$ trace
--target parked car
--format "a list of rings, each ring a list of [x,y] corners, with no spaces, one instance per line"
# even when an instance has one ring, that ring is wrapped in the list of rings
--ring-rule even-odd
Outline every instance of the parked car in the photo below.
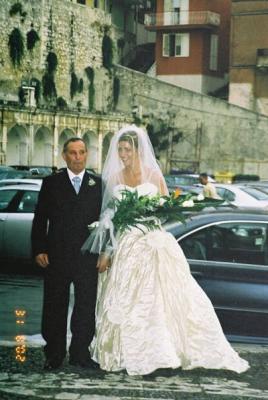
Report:
[[[259,210],[250,210],[226,209],[222,211],[204,212],[189,217],[186,224],[169,224],[165,227],[173,234],[182,248],[189,262],[192,274],[211,300],[225,332],[231,340],[261,343],[268,343],[268,216],[266,212]]]
[[[0,187],[0,260],[18,260],[30,262],[31,260],[31,243],[30,239],[32,222],[40,188],[40,185],[24,184],[25,185],[20,184],[16,185],[9,185]]]
[[[227,202],[237,207],[258,208],[268,208],[268,195],[262,191],[256,188],[242,184],[215,184],[216,189],[219,196]]]

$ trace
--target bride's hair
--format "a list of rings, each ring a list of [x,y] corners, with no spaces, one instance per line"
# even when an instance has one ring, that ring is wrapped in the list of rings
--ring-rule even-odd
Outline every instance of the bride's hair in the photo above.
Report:
[[[126,142],[128,143],[134,148],[138,149],[138,138],[137,133],[133,131],[128,131],[130,132],[124,133],[119,137],[118,143],[122,142]]]

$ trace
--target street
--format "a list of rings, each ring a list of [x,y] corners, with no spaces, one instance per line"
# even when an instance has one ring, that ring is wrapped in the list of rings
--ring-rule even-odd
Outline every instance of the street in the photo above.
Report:
[[[43,361],[43,355],[41,346],[43,342],[40,335],[40,327],[42,300],[42,276],[7,275],[1,274],[0,279],[0,291],[1,299],[0,310],[1,314],[0,337],[0,399],[37,399],[41,398],[54,399],[92,400],[147,399],[230,399],[234,400],[243,399],[268,399],[268,384],[267,380],[268,366],[268,346],[241,344],[233,345],[244,358],[248,360],[251,366],[250,370],[240,375],[227,371],[222,371],[197,369],[192,371],[172,370],[159,370],[147,376],[128,376],[125,372],[115,373],[107,373],[101,370],[93,371],[69,366],[67,360],[59,371],[49,373],[42,371]]]

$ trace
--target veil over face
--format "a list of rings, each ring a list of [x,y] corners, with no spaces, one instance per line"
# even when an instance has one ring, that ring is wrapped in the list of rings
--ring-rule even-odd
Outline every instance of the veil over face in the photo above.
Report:
[[[114,188],[118,185],[124,185],[126,190],[129,187],[136,187],[143,184],[148,183],[154,184],[157,188],[159,193],[164,195],[168,195],[168,190],[162,173],[155,156],[153,148],[147,133],[143,129],[133,125],[129,125],[119,130],[112,138],[106,159],[104,164],[102,173],[103,187],[103,196],[100,220],[98,228],[94,230],[82,249],[86,249],[94,253],[102,253],[107,243],[108,237],[114,239],[114,235],[112,223],[113,211],[109,207],[114,195]],[[128,144],[125,147],[129,149],[130,155],[128,161],[128,165],[122,160],[122,156],[119,151],[122,143]],[[113,249],[116,241],[112,239],[113,243]]]

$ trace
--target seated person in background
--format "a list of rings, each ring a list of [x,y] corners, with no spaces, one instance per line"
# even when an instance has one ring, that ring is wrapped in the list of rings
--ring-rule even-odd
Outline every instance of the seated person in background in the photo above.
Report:
[[[219,195],[218,195],[215,187],[212,183],[208,181],[208,177],[207,173],[201,173],[199,176],[199,180],[202,185],[204,186],[203,189],[203,194],[205,198],[207,198],[220,199]]]

